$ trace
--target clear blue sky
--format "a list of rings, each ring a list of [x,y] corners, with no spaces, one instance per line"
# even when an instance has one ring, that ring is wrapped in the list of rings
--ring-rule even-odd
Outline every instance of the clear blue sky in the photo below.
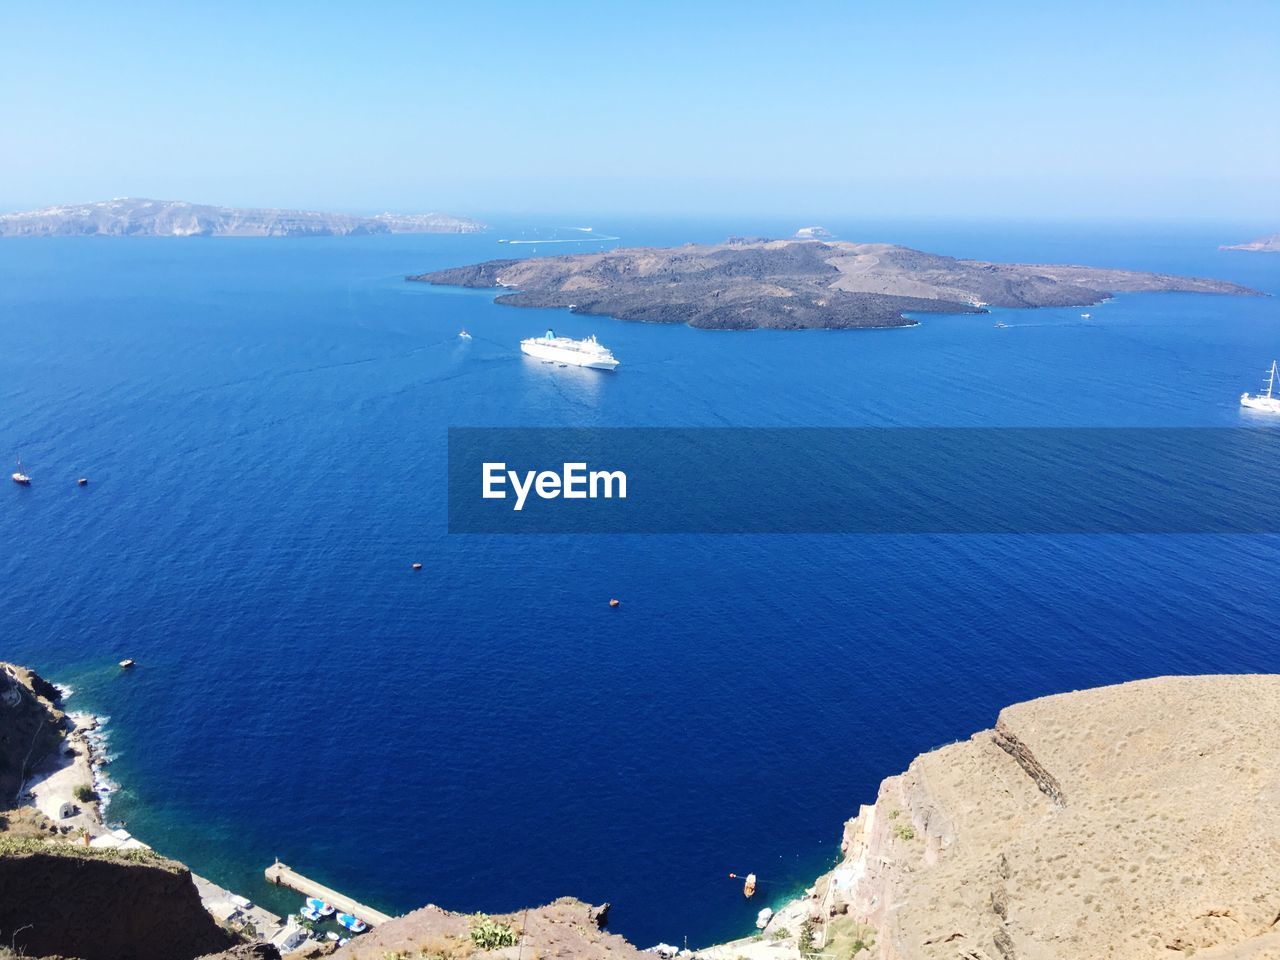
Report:
[[[127,195],[358,211],[702,213],[1280,219],[1280,2],[861,3],[647,2],[301,3],[221,0],[215,3],[5,3],[0,10],[0,206],[8,209]]]

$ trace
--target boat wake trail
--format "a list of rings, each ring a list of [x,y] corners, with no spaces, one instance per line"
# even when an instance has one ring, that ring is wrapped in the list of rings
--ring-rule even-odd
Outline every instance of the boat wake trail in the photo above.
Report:
[[[617,236],[593,235],[579,238],[530,240],[526,239],[501,239],[497,242],[514,245],[560,244],[568,244],[602,242],[611,242],[623,239]]]

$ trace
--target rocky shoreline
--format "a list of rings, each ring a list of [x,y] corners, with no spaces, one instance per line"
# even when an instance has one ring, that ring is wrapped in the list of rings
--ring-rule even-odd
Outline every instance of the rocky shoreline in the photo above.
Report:
[[[905,772],[882,782],[877,798],[844,825],[841,863],[805,893],[770,916],[759,937],[724,945],[710,955],[783,958],[779,946],[800,954],[802,935],[822,954],[871,960],[987,960],[1191,957],[1242,960],[1280,956],[1280,735],[1280,675],[1165,677],[1046,697],[1003,709],[993,729],[918,757]]]
[[[567,899],[519,913],[472,918],[432,906],[389,920],[345,947],[311,941],[302,957],[330,951],[340,958],[427,956],[471,960],[483,955],[520,960],[524,953],[596,960],[639,960],[644,955],[695,960],[1010,960],[1140,960],[1195,955],[1203,960],[1259,960],[1280,954],[1280,773],[1280,674],[1159,678],[1045,697],[1003,709],[991,729],[917,757],[903,773],[889,777],[844,828],[841,862],[796,899],[760,913],[757,934],[693,951],[660,944],[646,952],[603,930],[608,910]],[[0,832],[0,926],[44,909],[30,878],[49,885],[50,911],[68,899],[91,898],[101,924],[127,899],[139,928],[156,929],[155,916],[176,909],[208,943],[220,900],[236,899],[104,824],[99,809],[75,812],[89,821],[52,827],[30,820],[26,838]],[[36,690],[52,690],[33,673],[6,666],[0,674],[0,712],[13,730],[40,714],[67,734],[48,767],[37,765],[19,793],[41,812],[63,804],[67,785],[87,775],[108,792],[109,743],[102,722],[87,714],[65,714]],[[89,948],[82,931],[63,955],[114,960]],[[196,954],[139,954],[139,960],[193,960]],[[263,943],[251,956],[275,960],[276,948]],[[12,757],[27,748],[10,738],[0,740]],[[42,728],[22,727],[38,743]],[[63,867],[87,859],[93,869]],[[111,932],[123,944],[133,934]]]
[[[151,846],[128,832],[124,823],[109,820],[106,812],[117,787],[107,771],[112,761],[107,727],[109,718],[82,711],[62,711],[75,692],[66,686],[47,683],[32,671],[23,671],[22,682],[30,689],[26,695],[44,703],[48,723],[62,734],[57,748],[35,762],[16,793],[14,811],[23,818],[16,826],[27,840],[47,835],[51,839],[62,839],[65,845],[53,848],[77,856],[140,856],[153,858],[157,864],[173,864],[156,854]],[[283,942],[285,933],[297,926],[174,863],[191,879],[190,900],[208,913],[209,922],[229,930],[251,929],[256,937]],[[1,664],[10,679],[18,679],[17,668]],[[6,837],[6,830],[0,827],[0,841]],[[20,693],[16,685],[9,692]]]

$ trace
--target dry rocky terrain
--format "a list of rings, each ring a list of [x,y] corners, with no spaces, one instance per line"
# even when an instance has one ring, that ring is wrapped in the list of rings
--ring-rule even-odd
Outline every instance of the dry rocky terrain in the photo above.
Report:
[[[429,905],[378,927],[337,951],[334,960],[460,960],[484,958],[495,960],[546,960],[550,958],[579,958],[583,960],[657,960],[652,954],[644,954],[622,937],[604,932],[608,907],[595,907],[571,898],[565,898],[544,906],[517,913],[486,918],[492,923],[509,929],[522,940],[523,946],[517,944],[485,950],[473,942],[470,931],[477,918]]]
[[[717,245],[625,249],[554,257],[499,260],[412,276],[407,279],[445,285],[513,288],[496,298],[498,303],[529,307],[570,307],[576,312],[636,321],[686,323],[696,327],[727,329],[772,328],[780,329],[912,326],[908,313],[979,313],[986,307],[1090,306],[1118,293],[1158,291],[1258,295],[1257,291],[1225,281],[1079,266],[1003,264],[951,258],[892,245],[808,240],[735,240]]]
[[[1206,960],[1280,959],[1280,675],[1163,678],[1053,696],[1002,710],[994,729],[918,757],[905,772],[883,782],[876,800],[845,826],[843,863],[816,884],[811,896],[780,911],[776,926],[809,918],[831,926],[833,941],[855,926],[875,945],[859,956],[884,960],[1151,960],[1193,956]]]

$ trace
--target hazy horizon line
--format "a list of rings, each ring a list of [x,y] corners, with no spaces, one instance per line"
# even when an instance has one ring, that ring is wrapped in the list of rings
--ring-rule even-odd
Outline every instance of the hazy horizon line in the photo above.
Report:
[[[764,221],[772,224],[794,222],[796,226],[827,226],[823,219],[833,223],[986,223],[1062,225],[1088,224],[1114,226],[1171,225],[1215,227],[1227,226],[1264,231],[1280,231],[1280,218],[1267,215],[1244,216],[1237,214],[1141,214],[984,211],[972,212],[945,210],[934,212],[908,211],[902,212],[800,209],[790,212],[750,208],[668,212],[640,209],[595,207],[528,209],[501,207],[471,207],[450,203],[422,204],[408,203],[377,206],[344,203],[228,202],[217,199],[137,193],[129,193],[86,199],[63,199],[28,202],[0,200],[0,214],[22,213],[62,206],[74,206],[128,199],[186,203],[234,209],[288,210],[365,217],[388,213],[405,215],[440,214],[475,220],[490,226],[489,221],[548,224],[559,219],[564,227],[591,226],[590,220],[617,219],[631,221],[678,223],[717,221]]]

